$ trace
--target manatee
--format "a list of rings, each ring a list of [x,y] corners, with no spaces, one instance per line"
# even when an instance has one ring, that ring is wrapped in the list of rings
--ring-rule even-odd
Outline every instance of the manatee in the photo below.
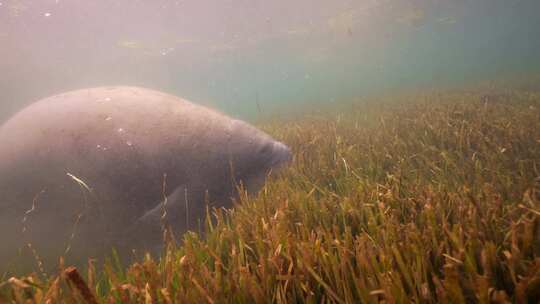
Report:
[[[245,122],[231,118],[214,110],[165,93],[138,87],[100,87],[67,92],[40,100],[23,109],[0,126],[0,261],[7,261],[15,256],[39,257],[49,263],[61,255],[86,256],[98,255],[114,246],[126,249],[154,250],[163,244],[162,233],[164,225],[170,227],[177,235],[188,230],[197,230],[209,207],[232,207],[240,185],[250,193],[258,192],[270,172],[286,165],[291,160],[291,152],[287,146]]]

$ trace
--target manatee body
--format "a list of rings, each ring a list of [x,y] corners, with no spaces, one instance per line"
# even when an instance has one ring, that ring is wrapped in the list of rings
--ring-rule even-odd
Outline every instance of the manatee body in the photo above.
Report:
[[[161,92],[135,87],[104,87],[73,91],[43,99],[23,109],[0,127],[0,261],[6,261],[14,256],[39,256],[47,261],[64,254],[91,256],[116,246],[132,249],[152,249],[162,243],[162,229],[164,222],[177,233],[197,228],[206,213],[206,207],[230,207],[240,182],[250,193],[258,190],[270,170],[284,165],[291,157],[288,147],[246,123],[226,116],[213,110]]]

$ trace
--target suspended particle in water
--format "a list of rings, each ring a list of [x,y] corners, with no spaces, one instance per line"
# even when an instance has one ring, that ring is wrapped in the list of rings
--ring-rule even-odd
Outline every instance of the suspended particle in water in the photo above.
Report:
[[[97,99],[96,102],[108,102],[112,100],[110,97],[106,97],[102,99]]]
[[[161,55],[166,56],[164,55],[168,55],[170,52],[174,51],[174,48],[165,48],[167,49],[163,49],[161,52]]]

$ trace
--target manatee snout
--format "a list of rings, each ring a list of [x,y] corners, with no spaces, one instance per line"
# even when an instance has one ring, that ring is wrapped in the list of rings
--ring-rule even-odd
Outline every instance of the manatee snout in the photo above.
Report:
[[[289,163],[292,159],[292,155],[291,151],[289,147],[283,143],[278,141],[274,141],[272,145],[272,154],[270,163],[272,168],[280,168],[284,166]]]
[[[248,170],[244,172],[239,172],[238,178],[250,195],[256,195],[258,192],[264,185],[269,175],[273,172],[281,170],[284,167],[292,160],[292,154],[290,148],[283,143],[270,139],[266,139],[269,140],[259,148],[258,152],[253,154],[256,160],[252,166],[249,166]]]

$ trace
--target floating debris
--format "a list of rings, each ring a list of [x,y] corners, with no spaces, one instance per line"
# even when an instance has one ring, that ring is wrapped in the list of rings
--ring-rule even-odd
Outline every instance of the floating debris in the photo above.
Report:
[[[356,11],[352,10],[348,10],[328,19],[327,22],[328,28],[333,32],[338,33],[342,33],[350,35],[352,32],[352,30],[358,21],[358,17]]]
[[[294,27],[296,28],[291,28],[285,31],[286,34],[292,36],[305,35],[309,33],[310,31],[311,30],[307,27]]]
[[[133,49],[141,49],[145,46],[144,45],[141,41],[133,40],[122,40],[117,42],[117,46],[124,48]]]
[[[417,27],[423,26],[426,22],[427,18],[426,17],[425,11],[423,9],[415,8],[397,17],[396,20],[398,23],[402,23],[410,26]]]
[[[28,10],[28,6],[19,2],[15,2],[17,3],[7,4],[8,14],[12,17],[20,17],[22,13],[26,12]]]
[[[444,17],[436,20],[439,24],[451,25],[457,23],[457,20],[455,18],[451,17]]]

